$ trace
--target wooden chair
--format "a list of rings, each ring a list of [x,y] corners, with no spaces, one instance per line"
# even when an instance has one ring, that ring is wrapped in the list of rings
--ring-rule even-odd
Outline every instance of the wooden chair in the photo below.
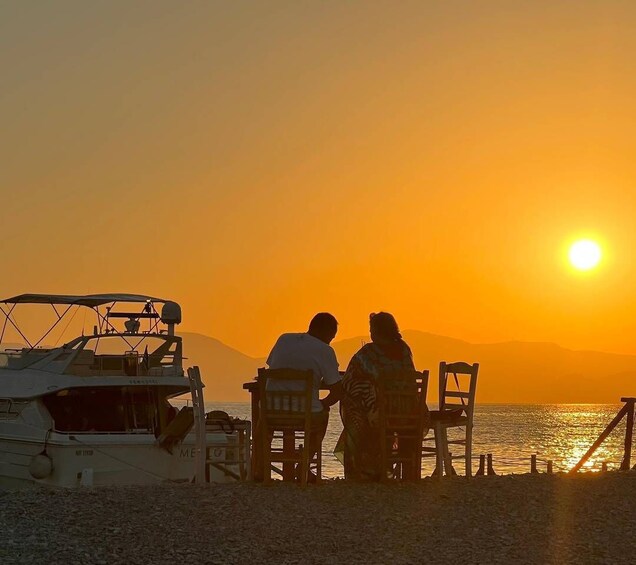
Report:
[[[390,469],[392,478],[399,479],[415,479],[421,477],[423,426],[427,411],[426,399],[429,375],[428,371],[419,372],[414,370],[385,375],[381,375],[377,382],[378,403],[380,427],[382,481],[388,478],[387,473]]]
[[[443,477],[445,467],[447,475],[456,474],[452,466],[452,459],[462,456],[451,456],[448,445],[456,445],[463,446],[466,477],[472,477],[472,442],[473,420],[478,371],[480,367],[478,363],[471,365],[465,362],[447,363],[441,361],[439,371],[439,410],[431,412],[431,424],[435,436],[423,440],[423,457],[436,457],[436,468],[434,474],[437,473],[439,478]],[[464,428],[464,437],[449,441],[447,433],[449,428]],[[433,440],[436,446],[430,447],[425,444]]]
[[[288,369],[259,369],[258,378],[260,393],[260,413],[258,425],[258,439],[260,446],[263,483],[270,482],[272,470],[281,475],[284,480],[295,480],[297,470],[302,485],[307,485],[311,462],[315,465],[317,480],[321,479],[321,445],[319,445],[316,457],[312,458],[310,441],[312,430],[312,406],[313,374],[311,370],[303,371]],[[282,467],[276,467],[273,463],[280,463]]]

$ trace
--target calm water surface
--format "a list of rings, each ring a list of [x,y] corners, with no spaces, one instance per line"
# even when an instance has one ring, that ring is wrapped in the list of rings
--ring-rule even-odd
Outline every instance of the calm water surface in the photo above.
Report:
[[[492,453],[495,471],[500,474],[529,472],[531,454],[537,454],[539,470],[544,471],[547,460],[553,461],[555,471],[565,471],[574,466],[620,409],[621,404],[497,405],[484,404],[476,406],[473,448],[475,459],[473,472],[477,469],[479,453]],[[585,466],[585,470],[600,470],[602,462],[607,461],[609,469],[619,467],[622,458],[625,426],[623,421],[612,433]],[[342,467],[331,453],[342,430],[337,406],[332,409],[328,429],[323,445],[323,474],[328,477],[343,476]],[[213,403],[205,406],[207,410],[217,409],[224,410],[232,416],[250,420],[250,403]],[[425,471],[432,471],[430,463],[424,462]],[[463,473],[462,465],[457,461],[458,472]]]

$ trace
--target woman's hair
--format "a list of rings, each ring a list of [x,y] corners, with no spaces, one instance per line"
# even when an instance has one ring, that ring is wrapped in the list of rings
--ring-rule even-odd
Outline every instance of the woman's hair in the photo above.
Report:
[[[396,321],[392,314],[386,312],[370,313],[370,328],[372,336],[389,341],[397,341],[402,339],[397,322]]]

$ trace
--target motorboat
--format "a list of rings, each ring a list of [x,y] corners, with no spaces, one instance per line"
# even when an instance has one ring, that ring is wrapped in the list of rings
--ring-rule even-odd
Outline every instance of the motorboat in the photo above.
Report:
[[[181,307],[174,301],[136,294],[51,295],[45,294],[24,294],[0,301],[0,316],[4,316],[0,340],[0,489],[40,485],[64,487],[87,485],[122,485],[193,481],[197,438],[203,436],[214,464],[208,466],[208,480],[222,482],[244,477],[246,472],[241,462],[249,457],[238,457],[239,433],[234,429],[220,429],[213,425],[198,433],[193,429],[196,410],[184,405],[179,409],[175,399],[192,395],[192,381],[184,371],[183,340],[174,332],[181,319]],[[18,323],[15,313],[26,305],[37,305],[49,310],[54,321],[37,341],[28,337]],[[61,337],[83,308],[82,334],[58,345],[47,345],[59,332]],[[90,331],[85,332],[86,313],[90,313],[95,322]],[[16,336],[18,343],[5,344],[8,334]]]

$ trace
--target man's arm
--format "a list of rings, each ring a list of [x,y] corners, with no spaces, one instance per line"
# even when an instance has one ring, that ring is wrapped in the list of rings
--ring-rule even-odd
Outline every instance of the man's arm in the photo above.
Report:
[[[325,409],[329,409],[329,407],[333,405],[341,399],[342,395],[342,384],[340,380],[332,385],[327,385],[329,393],[324,399],[320,399],[322,404]]]
[[[321,384],[328,389],[329,393],[321,402],[325,410],[339,401],[343,394],[341,380],[341,376],[338,370],[338,364],[335,352],[332,348],[328,346],[323,357],[321,369]]]

